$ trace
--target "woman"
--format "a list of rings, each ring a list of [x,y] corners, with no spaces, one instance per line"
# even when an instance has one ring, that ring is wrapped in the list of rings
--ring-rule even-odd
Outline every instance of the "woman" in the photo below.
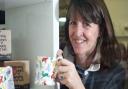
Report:
[[[115,59],[121,59],[121,55],[118,55],[118,58],[116,50],[118,46],[118,43],[115,36],[112,24],[109,13],[103,0],[71,0],[68,10],[66,20],[65,27],[66,39],[67,43],[63,51],[65,51],[63,53],[64,59],[58,61],[58,77],[61,84],[61,89],[123,89],[124,80],[125,72],[123,68],[118,64],[118,60]],[[59,52],[58,51],[57,55],[63,54]]]

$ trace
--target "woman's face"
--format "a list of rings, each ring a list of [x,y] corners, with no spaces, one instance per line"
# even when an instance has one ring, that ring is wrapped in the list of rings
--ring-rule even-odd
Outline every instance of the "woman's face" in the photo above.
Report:
[[[98,24],[92,23],[85,23],[87,22],[83,20],[80,15],[78,15],[74,18],[70,18],[69,25],[69,38],[72,46],[77,57],[78,56],[87,56],[91,53],[92,53],[95,48],[97,43],[97,39],[99,35],[99,28]]]

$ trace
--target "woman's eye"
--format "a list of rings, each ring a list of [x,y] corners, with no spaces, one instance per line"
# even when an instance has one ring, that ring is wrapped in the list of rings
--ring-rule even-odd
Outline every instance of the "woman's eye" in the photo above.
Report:
[[[83,22],[84,26],[90,26],[90,24],[86,22]]]
[[[76,22],[74,21],[69,21],[69,25],[76,25]]]

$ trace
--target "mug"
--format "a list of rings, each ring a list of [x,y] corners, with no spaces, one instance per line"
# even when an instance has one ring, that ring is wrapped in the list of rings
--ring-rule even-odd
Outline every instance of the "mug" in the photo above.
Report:
[[[57,58],[53,57],[40,56],[39,55],[37,59],[36,70],[36,76],[35,83],[39,85],[48,85],[49,86],[57,84],[56,83],[55,78],[56,78],[57,70],[57,65],[56,64]]]

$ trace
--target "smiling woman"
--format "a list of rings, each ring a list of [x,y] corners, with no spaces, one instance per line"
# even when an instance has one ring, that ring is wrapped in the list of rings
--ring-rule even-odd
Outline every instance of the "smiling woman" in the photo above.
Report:
[[[104,0],[71,0],[69,4],[66,16],[66,21],[64,26],[64,30],[65,34],[66,44],[63,50],[63,53],[64,59],[59,61],[58,64],[58,77],[59,81],[61,84],[61,89],[124,89],[125,75],[125,69],[121,66],[119,62],[122,57],[120,48],[119,43],[116,38],[115,35],[113,26],[108,10],[105,3],[104,4]]]

